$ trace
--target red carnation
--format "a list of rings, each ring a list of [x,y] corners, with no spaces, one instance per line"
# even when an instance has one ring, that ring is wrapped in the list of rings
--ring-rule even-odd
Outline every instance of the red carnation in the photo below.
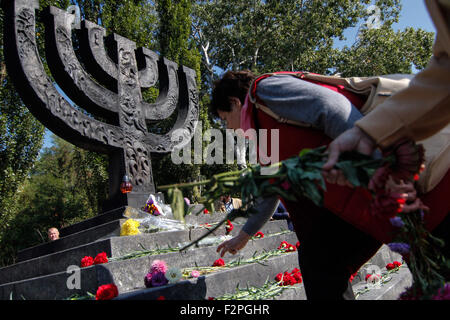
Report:
[[[207,210],[206,207],[203,211],[204,214],[209,214],[208,208]]]
[[[296,283],[302,283],[302,274],[300,272],[296,272],[292,274],[292,276],[296,281]]]
[[[293,285],[297,283],[296,279],[290,274],[286,272],[285,273],[283,276],[282,283],[281,281],[280,286],[284,286]]]
[[[97,291],[96,296],[96,300],[109,300],[114,298],[118,296],[118,289],[115,284],[111,283],[112,284],[108,284],[100,286]]]
[[[297,250],[297,249],[294,245],[290,244],[289,243],[286,251],[289,252],[293,252]]]
[[[281,281],[283,277],[283,273],[278,273],[275,278],[276,281],[279,282]]]
[[[97,254],[97,255],[94,260],[94,264],[100,264],[107,263],[108,261],[108,260],[107,256],[105,252],[104,252]]]
[[[81,267],[86,267],[90,266],[94,264],[94,259],[90,256],[85,256],[85,257],[81,259]]]
[[[160,301],[165,300],[165,297],[164,296],[160,296],[155,300],[162,300]]]
[[[349,281],[352,282],[356,276],[357,274],[357,272],[355,272],[355,273],[351,275]]]
[[[388,270],[392,270],[396,268],[394,264],[392,263],[390,263],[386,265],[386,269]]]
[[[299,240],[298,242],[297,240],[296,246],[297,250],[299,248],[300,244]]]
[[[367,283],[368,279],[373,275],[371,274],[366,274],[365,279],[365,280]]]
[[[405,199],[400,196],[402,195],[395,193],[388,193],[381,191],[376,194],[375,200],[371,204],[371,212],[375,215],[384,216],[388,218],[392,218],[402,211],[405,203]]]
[[[226,225],[226,234],[228,234],[232,231],[234,227],[230,220],[227,220]]]
[[[396,261],[394,261],[393,264],[396,268],[401,266],[402,264],[400,262]]]
[[[220,267],[225,265],[225,264],[224,260],[220,258],[221,259],[217,259],[213,264],[213,267]]]
[[[288,248],[286,247],[290,244],[288,242],[284,241],[282,241],[278,247],[277,249],[279,249],[277,250]]]
[[[254,236],[254,237],[259,238],[264,238],[264,233],[263,233],[260,231],[258,231]]]

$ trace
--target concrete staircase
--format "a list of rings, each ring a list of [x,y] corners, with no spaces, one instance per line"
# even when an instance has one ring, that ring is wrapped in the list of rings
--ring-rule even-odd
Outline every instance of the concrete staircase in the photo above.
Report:
[[[142,218],[142,212],[129,207],[123,207],[60,230],[61,238],[53,242],[43,244],[21,251],[18,255],[18,263],[0,269],[0,300],[31,300],[58,300],[74,298],[92,298],[100,285],[113,283],[118,287],[119,295],[116,299],[127,300],[154,300],[163,295],[166,299],[189,300],[203,300],[213,297],[217,299],[250,299],[305,300],[306,296],[302,284],[282,288],[276,284],[274,278],[279,272],[290,271],[298,266],[297,252],[280,252],[277,248],[283,240],[295,245],[297,241],[296,235],[288,230],[286,221],[270,221],[263,227],[264,238],[250,240],[247,246],[234,256],[228,255],[224,256],[225,267],[208,268],[208,272],[197,278],[189,278],[176,283],[154,288],[145,288],[144,278],[154,260],[164,260],[169,267],[176,267],[183,270],[195,268],[201,270],[212,265],[219,256],[215,248],[225,239],[225,226],[220,227],[213,234],[201,241],[198,247],[191,247],[182,253],[178,250],[207,232],[208,224],[212,225],[226,217],[221,213],[190,215],[186,217],[186,225],[183,229],[140,234],[133,236],[120,236],[120,227],[129,218]],[[387,300],[396,299],[405,288],[411,285],[411,275],[405,265],[395,271],[387,272],[384,267],[388,263],[401,260],[400,256],[390,251],[387,246],[383,246],[379,251],[366,265],[362,267],[352,282],[357,299],[364,300]],[[85,256],[95,257],[99,252],[106,252],[109,262],[79,269],[81,259]],[[365,281],[365,275],[375,268],[384,274],[381,282],[374,285]],[[245,220],[238,219],[233,222],[234,228],[229,236],[237,234]]]

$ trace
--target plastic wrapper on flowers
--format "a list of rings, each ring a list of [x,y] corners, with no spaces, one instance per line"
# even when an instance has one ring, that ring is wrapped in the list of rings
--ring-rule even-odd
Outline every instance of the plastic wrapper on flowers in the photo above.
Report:
[[[124,215],[128,219],[122,226],[120,236],[126,236],[135,235],[145,233],[152,233],[160,231],[173,231],[186,230],[189,226],[180,221],[169,218],[165,216],[161,215],[156,216],[145,211],[139,209],[128,207]]]

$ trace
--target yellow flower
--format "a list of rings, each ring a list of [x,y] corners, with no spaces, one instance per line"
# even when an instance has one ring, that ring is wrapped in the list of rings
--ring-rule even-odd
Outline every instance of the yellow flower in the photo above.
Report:
[[[140,232],[138,229],[138,228],[140,224],[138,221],[132,219],[128,219],[122,226],[121,229],[120,236],[127,236],[140,234]]]

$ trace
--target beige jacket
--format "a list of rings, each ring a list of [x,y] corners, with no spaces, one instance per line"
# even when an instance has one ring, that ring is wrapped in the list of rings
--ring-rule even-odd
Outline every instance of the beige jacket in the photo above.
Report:
[[[437,30],[432,59],[426,69],[416,75],[411,81],[409,86],[386,100],[366,116],[355,124],[373,138],[380,147],[384,148],[389,146],[404,137],[410,138],[424,145],[426,153],[428,167],[422,176],[420,181],[422,192],[431,190],[439,181],[450,167],[450,48],[450,0],[425,0],[428,10]]]
[[[215,209],[216,211],[225,213],[226,211],[224,203],[221,201],[217,201],[215,204]],[[238,209],[242,207],[242,200],[237,198],[232,198],[232,204],[234,209]]]

